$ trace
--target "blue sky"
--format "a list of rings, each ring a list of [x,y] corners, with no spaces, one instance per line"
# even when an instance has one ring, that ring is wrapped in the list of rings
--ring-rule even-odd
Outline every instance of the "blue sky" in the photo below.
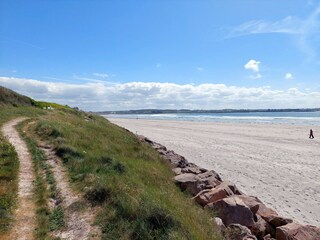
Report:
[[[232,0],[192,1],[120,1],[74,0],[26,1],[4,0],[0,2],[0,84],[37,99],[57,102],[81,107],[86,110],[108,110],[154,108],[181,108],[204,109],[241,108],[320,107],[320,1],[285,0],[237,1]]]

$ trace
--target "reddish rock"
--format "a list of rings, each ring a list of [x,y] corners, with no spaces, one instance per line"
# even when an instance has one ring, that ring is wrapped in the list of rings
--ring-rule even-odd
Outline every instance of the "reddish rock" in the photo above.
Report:
[[[221,183],[222,181],[222,180],[218,173],[217,174],[214,170],[210,170],[200,174],[198,174],[199,178],[204,179],[210,178],[212,177],[220,181]]]
[[[199,174],[203,173],[200,169],[199,167],[184,167],[186,168],[181,168],[181,172],[184,173],[188,173]]]
[[[241,195],[238,197],[244,201],[244,202],[250,209],[253,213],[254,215],[258,213],[260,208],[262,210],[267,207],[256,197],[247,195]]]
[[[196,202],[203,206],[207,205],[207,204],[215,202],[229,196],[234,195],[233,191],[230,189],[228,183],[224,182],[222,182],[222,183],[215,187],[216,188],[208,189],[204,190],[198,193],[194,198]]]
[[[269,224],[261,217],[258,214],[257,216],[257,220],[255,223],[250,229],[253,235],[254,234],[258,239],[262,239],[268,234],[272,234],[270,235],[275,236],[275,229]]]
[[[183,190],[185,190],[194,196],[198,194],[201,191],[205,189],[210,189],[220,184],[220,181],[219,181],[212,176],[207,176],[207,178],[203,177],[203,175],[201,179],[198,175],[191,173],[186,173],[178,175],[174,178],[179,185]]]
[[[177,167],[184,168],[189,166],[189,162],[182,156],[179,155],[172,151],[166,151],[163,153],[163,157],[169,161],[174,167]]]
[[[257,239],[251,232],[248,228],[239,224],[230,224],[224,231],[224,235],[225,239],[238,240],[257,240]]]
[[[209,203],[206,207],[213,209],[218,212],[218,217],[220,217],[225,225],[228,226],[231,224],[240,224],[244,226],[249,227],[253,226],[255,224],[254,220],[254,216],[249,207],[236,195],[233,196],[229,197],[228,197],[213,203]]]
[[[263,240],[277,240],[274,238],[269,234],[265,236],[264,235]]]
[[[279,240],[319,240],[320,238],[320,228],[314,227],[316,226],[306,225],[302,225],[295,223],[289,223],[289,224],[279,227],[276,230],[276,239]]]
[[[291,219],[278,216],[269,216],[271,217],[264,218],[269,224],[275,228],[285,225],[286,225],[293,222],[293,220]]]

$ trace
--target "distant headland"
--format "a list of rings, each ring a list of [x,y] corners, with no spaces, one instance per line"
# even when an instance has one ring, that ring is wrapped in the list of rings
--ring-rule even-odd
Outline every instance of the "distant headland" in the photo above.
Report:
[[[179,109],[145,109],[131,110],[109,111],[102,111],[96,112],[94,113],[102,115],[111,114],[166,114],[171,113],[173,114],[184,113],[193,114],[191,113],[197,114],[201,113],[199,114],[205,113],[203,114],[214,113],[242,113],[263,112],[315,112],[320,111],[320,108],[287,108],[283,109],[232,109],[210,110],[201,110]]]

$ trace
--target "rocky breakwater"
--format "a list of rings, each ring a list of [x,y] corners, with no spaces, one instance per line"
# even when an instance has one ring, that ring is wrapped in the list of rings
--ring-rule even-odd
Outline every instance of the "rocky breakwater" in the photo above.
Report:
[[[214,210],[218,217],[213,217],[213,222],[227,239],[245,240],[249,239],[268,240],[274,239],[279,240],[320,240],[320,228],[315,226],[299,224],[290,219],[278,215],[276,211],[268,207],[256,197],[247,195],[242,192],[231,182],[222,180],[220,176],[213,170],[207,170],[187,161],[184,157],[166,149],[166,147],[143,136],[138,136],[139,140],[149,144],[163,156],[163,158],[170,162],[172,169],[175,174],[174,180],[180,187],[183,191],[187,191],[197,203],[206,208]]]

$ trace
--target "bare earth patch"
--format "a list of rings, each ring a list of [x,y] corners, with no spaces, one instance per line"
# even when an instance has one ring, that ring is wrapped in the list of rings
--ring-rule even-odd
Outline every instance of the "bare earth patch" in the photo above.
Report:
[[[18,195],[18,206],[15,213],[15,221],[11,231],[8,239],[12,239],[27,240],[34,239],[34,235],[33,235],[36,223],[35,216],[35,206],[33,196],[33,187],[34,175],[32,163],[30,154],[25,143],[21,138],[15,128],[15,126],[27,118],[17,118],[3,125],[2,130],[3,134],[15,148],[16,152],[17,152],[20,164],[19,172]]]
[[[61,160],[55,154],[54,150],[47,146],[42,144],[40,147],[45,153],[47,158],[47,163],[52,167],[52,171],[57,184],[57,187],[59,194],[62,198],[61,204],[64,210],[66,225],[64,228],[58,231],[54,231],[53,234],[55,237],[59,237],[63,239],[74,240],[83,239],[100,239],[100,232],[98,227],[93,225],[96,213],[97,210],[90,207],[86,206],[82,209],[75,211],[74,209],[77,204],[84,205],[83,197],[71,189],[70,185],[68,181],[67,173],[62,165]]]

